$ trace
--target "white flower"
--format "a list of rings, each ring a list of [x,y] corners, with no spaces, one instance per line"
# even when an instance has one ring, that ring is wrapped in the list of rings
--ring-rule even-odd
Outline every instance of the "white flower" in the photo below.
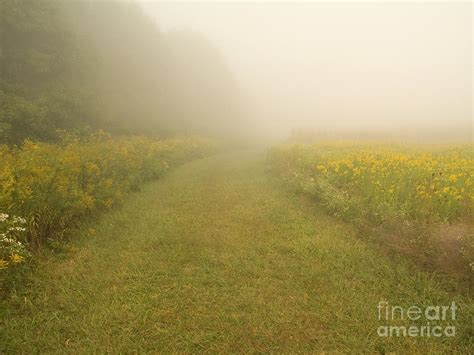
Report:
[[[1,239],[0,240],[2,242],[6,244],[15,245],[21,247],[22,245],[23,244],[19,241],[15,240],[16,239],[6,237],[6,235],[4,234],[0,234]]]
[[[18,223],[24,224],[26,223],[26,219],[23,219],[25,218],[15,216],[13,219],[13,222]]]
[[[0,213],[0,222],[3,222],[7,220],[9,216],[9,215],[4,213]]]
[[[20,227],[11,227],[7,230],[12,231],[26,231],[26,228]]]

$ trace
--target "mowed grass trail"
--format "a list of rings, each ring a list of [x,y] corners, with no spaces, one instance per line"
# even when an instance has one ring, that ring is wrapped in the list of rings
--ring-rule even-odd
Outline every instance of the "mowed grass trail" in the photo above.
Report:
[[[98,221],[82,228],[67,247],[67,252],[42,259],[39,268],[31,277],[32,285],[1,303],[0,352],[8,353],[63,352],[77,353],[110,352],[265,352],[354,351],[385,352],[472,351],[471,333],[472,302],[446,292],[433,280],[400,261],[386,258],[372,246],[357,238],[352,228],[327,215],[305,199],[284,190],[265,171],[262,153],[240,151],[200,160],[181,167],[129,197],[123,206],[101,216]],[[449,305],[453,300],[458,303],[457,335],[453,338],[402,337],[382,338],[377,335],[377,326],[387,324],[378,320],[377,305],[382,300],[405,307],[413,305]]]

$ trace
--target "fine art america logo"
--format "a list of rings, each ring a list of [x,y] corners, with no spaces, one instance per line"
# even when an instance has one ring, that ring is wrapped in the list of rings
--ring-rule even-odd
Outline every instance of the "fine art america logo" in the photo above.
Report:
[[[449,305],[420,307],[416,306],[411,306],[406,308],[399,306],[395,306],[389,305],[387,301],[380,301],[377,307],[379,320],[388,323],[378,327],[377,334],[382,337],[404,336],[415,337],[454,337],[456,334],[456,329],[453,324],[456,319],[456,312],[458,308],[454,302]],[[399,325],[402,324],[408,323],[408,325]]]

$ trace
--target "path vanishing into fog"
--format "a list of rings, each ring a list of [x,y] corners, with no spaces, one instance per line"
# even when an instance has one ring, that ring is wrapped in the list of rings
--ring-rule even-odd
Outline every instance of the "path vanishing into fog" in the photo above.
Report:
[[[456,348],[456,340],[425,338],[381,338],[377,336],[377,303],[384,298],[402,306],[419,303],[446,304],[452,300],[433,281],[398,262],[390,261],[356,237],[352,228],[322,212],[315,203],[284,189],[265,172],[264,153],[244,152],[224,154],[186,164],[126,198],[124,205],[104,214],[77,233],[72,243],[52,256],[45,256],[25,293],[12,296],[15,307],[2,311],[0,352],[10,353],[61,352],[81,353],[170,351],[187,352],[302,352],[316,350],[363,351],[428,351],[427,347],[441,351]]]

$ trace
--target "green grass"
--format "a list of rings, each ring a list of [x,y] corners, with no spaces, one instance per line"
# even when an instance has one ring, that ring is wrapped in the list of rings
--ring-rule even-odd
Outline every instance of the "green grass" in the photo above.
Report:
[[[239,152],[199,160],[178,168],[162,179],[144,186],[141,192],[131,195],[123,206],[105,214],[98,221],[81,229],[67,247],[67,253],[41,258],[38,269],[29,277],[33,283],[1,303],[0,353],[66,352],[74,353],[111,352],[263,352],[353,351],[386,352],[468,351],[473,349],[471,323],[474,312],[472,300],[445,291],[438,282],[426,274],[416,271],[401,259],[387,258],[373,246],[357,238],[353,228],[327,215],[306,199],[281,189],[264,170],[261,154]],[[444,305],[456,301],[459,306],[456,338],[401,337],[381,338],[376,335],[377,326],[385,324],[377,319],[377,304],[382,298],[394,305]]]

